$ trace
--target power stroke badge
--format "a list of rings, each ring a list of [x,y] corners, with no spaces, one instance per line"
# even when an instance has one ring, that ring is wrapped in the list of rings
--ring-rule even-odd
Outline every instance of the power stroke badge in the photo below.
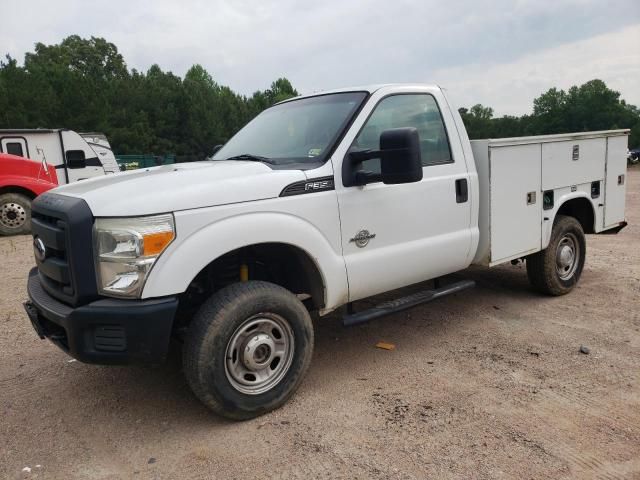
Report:
[[[376,234],[371,233],[367,230],[361,230],[349,241],[355,243],[357,247],[362,248],[366,247],[371,239],[374,239],[376,236]]]

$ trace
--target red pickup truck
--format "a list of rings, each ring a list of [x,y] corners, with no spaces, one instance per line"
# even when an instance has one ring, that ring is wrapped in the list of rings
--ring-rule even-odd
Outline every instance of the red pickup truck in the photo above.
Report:
[[[30,232],[31,216],[31,201],[37,196],[59,185],[58,184],[55,168],[43,162],[36,161],[13,155],[0,153],[0,235],[26,234]]]

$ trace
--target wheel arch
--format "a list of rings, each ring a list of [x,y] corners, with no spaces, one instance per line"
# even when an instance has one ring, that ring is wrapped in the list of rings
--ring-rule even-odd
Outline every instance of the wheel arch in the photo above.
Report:
[[[553,226],[559,215],[572,216],[580,223],[585,233],[593,233],[597,232],[596,221],[597,216],[593,202],[583,190],[562,196],[556,200],[556,205],[553,210],[547,211],[543,211],[544,223],[543,221],[542,250],[548,246],[551,236]]]
[[[582,226],[584,233],[595,233],[595,221],[596,215],[594,207],[591,201],[585,196],[581,196],[565,199],[558,208],[554,217],[554,221],[559,215],[570,216],[575,218]]]
[[[310,295],[310,306],[318,310],[325,307],[325,280],[319,267],[308,252],[293,244],[281,242],[265,242],[251,244],[234,249],[221,255],[202,268],[191,281],[190,285],[198,279],[213,279],[219,281],[242,281],[241,274],[241,269],[244,264],[248,268],[248,279],[255,279],[260,273],[269,275],[266,279],[294,293],[305,293]],[[218,284],[221,288],[226,285]]]
[[[32,200],[36,198],[37,194],[31,190],[23,187],[12,185],[5,185],[0,187],[0,195],[8,193],[22,194]]]

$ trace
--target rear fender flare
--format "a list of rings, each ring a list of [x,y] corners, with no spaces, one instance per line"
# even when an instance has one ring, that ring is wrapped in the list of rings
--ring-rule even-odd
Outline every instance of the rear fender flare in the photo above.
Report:
[[[557,215],[562,206],[569,201],[580,198],[583,198],[588,201],[591,206],[593,215],[594,223],[591,227],[596,231],[596,225],[595,225],[597,217],[593,199],[591,199],[587,193],[583,191],[577,191],[564,194],[554,200],[554,208],[551,210],[543,210],[542,237],[542,250],[546,249],[550,241],[553,225]]]

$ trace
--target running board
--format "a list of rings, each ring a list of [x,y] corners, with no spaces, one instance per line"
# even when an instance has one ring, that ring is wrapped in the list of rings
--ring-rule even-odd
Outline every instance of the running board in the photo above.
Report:
[[[367,310],[355,313],[351,313],[344,315],[342,320],[344,326],[352,326],[367,322],[393,313],[399,312],[430,301],[471,288],[475,286],[475,282],[470,280],[464,280],[442,287],[423,291],[397,299],[385,302],[378,305]]]

